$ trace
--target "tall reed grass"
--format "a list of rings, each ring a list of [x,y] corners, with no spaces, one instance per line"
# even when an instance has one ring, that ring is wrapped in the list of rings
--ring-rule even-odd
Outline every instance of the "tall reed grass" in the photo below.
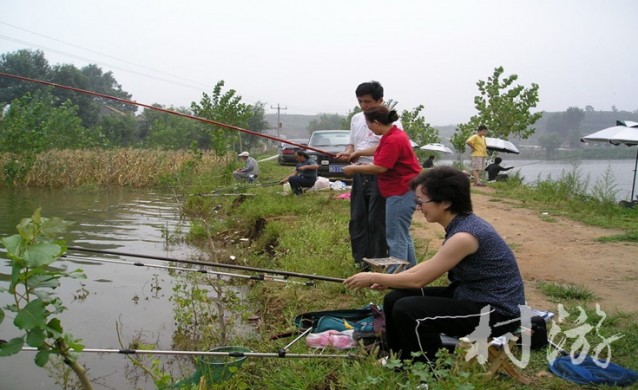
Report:
[[[106,186],[128,186],[140,188],[173,182],[194,175],[215,174],[236,160],[233,155],[217,156],[213,152],[169,151],[154,149],[126,149],[110,150],[53,150],[30,156],[6,154],[0,154],[0,186],[51,188],[63,188],[89,185]]]

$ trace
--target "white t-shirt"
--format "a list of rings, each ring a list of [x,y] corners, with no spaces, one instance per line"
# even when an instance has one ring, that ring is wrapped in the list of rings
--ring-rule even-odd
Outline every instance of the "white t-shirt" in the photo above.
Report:
[[[350,127],[351,130],[349,143],[353,145],[355,151],[369,148],[378,145],[382,135],[375,135],[368,127],[366,123],[365,117],[363,112],[360,112],[352,116]],[[358,159],[358,163],[365,164],[373,163],[373,156],[362,156]],[[402,123],[398,120],[392,124],[403,130]]]

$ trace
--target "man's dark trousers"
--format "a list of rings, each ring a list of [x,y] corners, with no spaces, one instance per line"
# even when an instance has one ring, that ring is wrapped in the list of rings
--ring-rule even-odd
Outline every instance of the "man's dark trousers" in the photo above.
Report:
[[[376,175],[360,174],[355,174],[353,178],[351,194],[351,217],[349,225],[353,258],[357,264],[361,265],[363,257],[372,258],[382,258],[388,256],[388,250],[385,235],[385,200],[379,192]]]

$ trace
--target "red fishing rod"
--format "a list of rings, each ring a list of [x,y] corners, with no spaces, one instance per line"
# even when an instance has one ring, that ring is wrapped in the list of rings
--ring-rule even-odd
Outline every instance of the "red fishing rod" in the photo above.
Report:
[[[0,76],[7,77],[20,80],[54,87],[108,99],[116,101],[121,103],[134,105],[161,112],[196,120],[204,123],[211,124],[221,127],[246,133],[251,135],[289,144],[293,145],[300,148],[315,151],[333,157],[337,155],[322,150],[275,137],[245,129],[237,126],[225,124],[221,122],[216,121],[178,112],[157,107],[113,96],[100,93],[63,85],[51,82],[0,72]]]

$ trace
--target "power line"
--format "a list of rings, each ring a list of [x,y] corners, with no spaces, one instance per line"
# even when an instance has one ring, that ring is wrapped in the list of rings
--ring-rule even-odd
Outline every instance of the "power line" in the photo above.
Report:
[[[46,51],[59,54],[84,61],[90,64],[93,63],[121,70],[129,73],[139,75],[153,79],[166,82],[201,91],[204,87],[200,86],[190,85],[147,74],[115,65],[92,60],[88,58],[76,55],[66,52],[41,45],[21,40],[0,34],[0,39],[3,39],[42,49]]]
[[[165,75],[201,86],[206,83],[195,81],[176,75],[155,69],[124,59],[100,52],[95,50],[71,43],[46,35],[19,27],[2,21],[0,23],[16,29],[48,39],[70,46],[109,58],[139,67],[148,70]],[[18,42],[36,46],[40,46],[27,42],[18,40],[14,38],[8,38]],[[59,53],[75,57],[73,55],[63,52]],[[53,51],[55,51],[54,49],[46,48]],[[88,59],[83,59],[88,61]],[[105,64],[110,66],[109,64]]]

